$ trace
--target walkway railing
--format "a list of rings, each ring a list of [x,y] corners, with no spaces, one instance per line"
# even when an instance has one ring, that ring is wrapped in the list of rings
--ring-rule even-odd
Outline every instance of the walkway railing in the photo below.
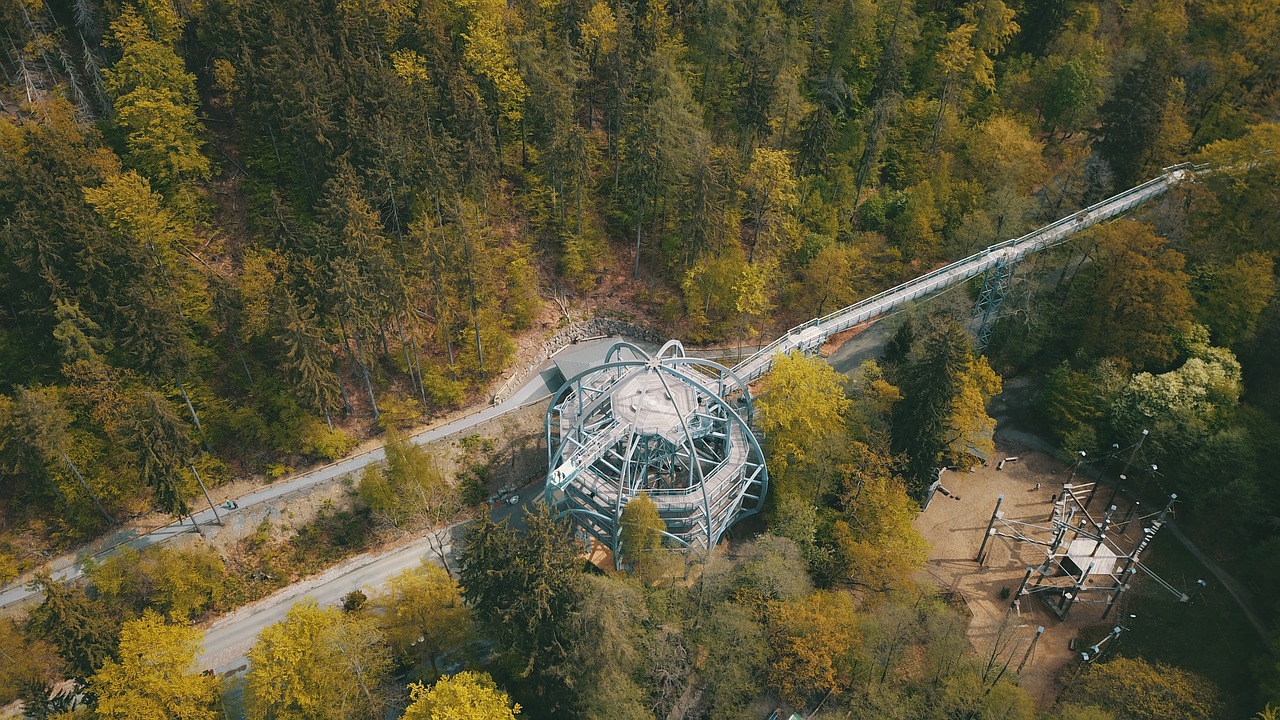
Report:
[[[769,371],[775,355],[795,350],[808,351],[816,349],[831,335],[885,314],[916,299],[984,273],[999,261],[1012,262],[1025,256],[1060,244],[1076,233],[1127,212],[1146,201],[1163,194],[1171,188],[1204,168],[1184,163],[1165,168],[1162,175],[1056,221],[1020,237],[1002,242],[822,317],[812,319],[794,328],[733,368],[734,372],[745,382],[754,382]]]

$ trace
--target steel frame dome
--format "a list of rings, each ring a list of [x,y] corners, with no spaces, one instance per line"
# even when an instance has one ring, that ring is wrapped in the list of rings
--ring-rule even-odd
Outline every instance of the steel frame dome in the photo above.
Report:
[[[566,517],[619,556],[620,518],[627,502],[644,492],[652,499],[667,526],[666,536],[679,546],[706,549],[714,547],[733,522],[760,511],[768,484],[764,456],[751,429],[752,403],[748,387],[732,370],[712,361],[686,356],[682,344],[672,339],[653,356],[623,340],[610,347],[602,364],[570,378],[554,397],[544,418],[549,460],[544,499],[558,518]]]

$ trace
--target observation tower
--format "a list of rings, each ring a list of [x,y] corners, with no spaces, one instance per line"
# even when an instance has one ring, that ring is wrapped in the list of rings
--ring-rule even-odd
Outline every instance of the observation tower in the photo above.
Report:
[[[750,427],[753,406],[747,385],[729,369],[712,361],[686,356],[682,344],[672,339],[653,356],[623,340],[611,346],[602,363],[570,378],[554,397],[545,418],[549,460],[544,499],[557,517],[569,517],[576,526],[618,555],[621,517],[627,502],[642,493],[648,494],[666,524],[668,544],[701,549],[713,548],[733,522],[759,511],[768,485],[763,453]]]

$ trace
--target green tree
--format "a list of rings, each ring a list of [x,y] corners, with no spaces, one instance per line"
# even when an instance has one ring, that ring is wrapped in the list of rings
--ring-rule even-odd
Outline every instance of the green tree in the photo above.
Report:
[[[855,245],[830,244],[819,251],[802,270],[799,288],[806,311],[816,317],[853,303],[865,294],[869,262],[863,249]]]
[[[0,666],[0,702],[7,704],[18,698],[25,687],[33,685],[45,686],[49,682],[62,678],[60,661],[53,647],[42,638],[25,638],[21,626],[12,619],[0,620],[0,657],[6,660]]]
[[[60,466],[71,473],[84,493],[108,523],[114,523],[114,519],[106,510],[84,477],[68,451],[77,451],[72,445],[73,436],[70,431],[71,416],[63,404],[61,395],[56,388],[26,388],[18,386],[13,402],[0,401],[0,425],[7,430],[0,434],[0,450],[6,458],[9,472],[24,472],[46,480],[59,497],[69,503],[68,493],[59,487],[61,478],[54,468]]]
[[[567,706],[572,699],[572,689],[566,681],[578,670],[567,662],[573,640],[572,631],[582,606],[582,588],[576,549],[566,527],[537,511],[525,514],[526,529],[517,533],[505,523],[496,524],[486,515],[471,529],[459,554],[460,578],[465,598],[488,629],[503,647],[503,663],[521,677],[530,678],[543,699],[548,714]]]
[[[1205,263],[1192,270],[1191,290],[1196,299],[1195,315],[1199,321],[1210,326],[1215,342],[1227,348],[1254,338],[1259,317],[1275,293],[1276,285],[1273,260],[1269,254],[1249,252],[1237,256],[1229,263]]]
[[[96,716],[106,719],[167,720],[214,720],[218,714],[214,708],[218,690],[217,679],[194,671],[195,658],[202,645],[203,632],[187,626],[166,624],[158,614],[147,611],[137,620],[124,623],[121,629],[119,645],[119,662],[108,659],[90,680],[89,687],[97,697]]]
[[[706,657],[698,671],[706,683],[711,717],[717,720],[742,717],[751,700],[757,693],[766,676],[770,652],[766,627],[733,602],[723,602],[712,608],[699,629],[699,646],[706,649]]]
[[[1157,142],[1165,122],[1169,97],[1174,88],[1174,77],[1170,54],[1163,48],[1149,48],[1147,56],[1122,75],[1111,97],[1100,107],[1101,137],[1097,144],[1098,150],[1109,163],[1119,187],[1127,187],[1137,183],[1159,165]]]
[[[397,434],[392,431],[384,445],[386,464],[370,464],[361,475],[359,490],[362,499],[381,522],[393,528],[401,529],[417,521],[429,520],[435,522],[448,518],[461,509],[458,489],[446,479],[437,462],[428,450]]]
[[[152,390],[135,391],[127,409],[128,441],[143,483],[152,490],[156,502],[163,511],[179,518],[192,514],[186,499],[194,492],[194,485],[185,472],[195,457],[195,450],[187,431],[167,399]]]
[[[663,218],[660,210],[675,199],[693,168],[696,156],[708,145],[696,102],[677,61],[681,48],[673,42],[663,42],[649,55],[641,70],[642,90],[627,126],[623,144],[627,149],[627,171],[630,199],[635,204],[633,216],[636,236],[633,275],[639,275],[642,231],[646,224],[659,233],[664,229],[657,222]]]
[[[91,600],[82,589],[67,586],[55,581],[46,573],[40,573],[32,582],[33,587],[43,593],[45,599],[29,616],[26,628],[27,636],[39,638],[51,643],[65,663],[68,676],[82,683],[91,676],[108,660],[116,657],[120,623],[113,610]]]
[[[514,720],[520,713],[521,709],[518,703],[513,704],[507,694],[499,689],[488,674],[482,672],[464,671],[455,675],[442,678],[429,688],[416,683],[410,685],[412,701],[402,716],[402,720]]]
[[[290,291],[282,292],[281,307],[282,312],[281,325],[274,338],[282,344],[285,354],[285,361],[282,365],[311,407],[321,412],[329,429],[334,430],[330,412],[336,405],[341,389],[340,380],[333,370],[335,360],[325,340],[324,333],[313,308],[307,305],[301,305]]]
[[[919,501],[933,482],[944,458],[964,465],[991,453],[991,431],[995,423],[986,414],[986,404],[1000,388],[1000,381],[983,358],[974,355],[971,339],[955,321],[944,321],[916,343],[906,363],[897,374],[903,397],[893,408],[892,450],[906,455],[905,478],[910,495]]]
[[[657,507],[645,492],[627,501],[620,519],[620,536],[619,541],[620,561],[625,560],[631,567],[636,576],[646,581],[651,581],[661,574],[663,567],[661,552],[663,548],[663,535],[666,531],[666,525],[658,512]]]

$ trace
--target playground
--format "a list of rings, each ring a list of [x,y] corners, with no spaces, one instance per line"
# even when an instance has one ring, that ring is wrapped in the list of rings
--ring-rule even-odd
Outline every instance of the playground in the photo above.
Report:
[[[1018,676],[1020,684],[1040,702],[1051,702],[1058,691],[1054,681],[1068,663],[1078,660],[1080,650],[1071,648],[1083,629],[1100,624],[1106,605],[1100,587],[1110,582],[1104,572],[1083,581],[1087,588],[1068,609],[1063,620],[1044,599],[1061,604],[1064,592],[1052,585],[1061,585],[1063,578],[1041,578],[1042,588],[1030,593],[1035,577],[1026,582],[1027,593],[1018,594],[1031,569],[1044,564],[1050,547],[1003,537],[1018,528],[1031,540],[1052,542],[1052,536],[1037,529],[1050,526],[1056,504],[1062,516],[1061,493],[1072,469],[1056,459],[996,435],[996,456],[985,466],[970,472],[943,471],[940,490],[914,524],[931,546],[930,555],[921,577],[963,599],[972,615],[969,638],[979,656],[987,660],[994,655],[996,666]],[[1141,523],[1131,521],[1127,526],[1112,524],[1109,536],[1124,547],[1131,547],[1141,532]],[[1003,520],[995,523],[997,533],[987,541],[982,565],[976,561],[998,500]],[[1090,508],[1101,509],[1110,494],[1110,487],[1101,487]],[[1115,499],[1117,519],[1126,517],[1130,509],[1122,496]],[[1083,649],[1100,639],[1089,636],[1076,641]],[[1059,551],[1066,553],[1070,533]],[[1161,537],[1164,542],[1177,542],[1171,537]],[[1039,627],[1045,628],[1037,641]]]
[[[1078,528],[1083,516],[1079,509],[1092,487],[1092,479],[1072,474],[1072,466],[1030,446],[1042,447],[1038,438],[1007,428],[996,433],[996,452],[989,464],[972,472],[942,472],[941,488],[914,524],[931,546],[929,559],[919,577],[962,601],[972,615],[968,636],[978,656],[1007,677],[1012,676],[1040,703],[1051,703],[1070,667],[1082,664],[1081,653],[1137,657],[1182,667],[1207,677],[1220,688],[1223,705],[1218,717],[1246,717],[1257,709],[1256,684],[1247,659],[1266,652],[1253,627],[1223,584],[1168,530],[1157,532],[1143,551],[1135,573],[1125,573],[1126,556],[1137,548],[1164,508],[1134,506],[1123,493],[1113,497],[1110,485],[1101,485],[1087,509],[1091,521],[1107,525],[1107,543],[1099,545],[1067,530],[1056,553],[1071,560],[1067,573],[1038,573],[1053,546],[1053,516]],[[1108,598],[1118,575],[1134,580],[1104,619]],[[1068,481],[1080,493],[1062,504],[1063,485]],[[998,501],[1002,517],[992,521]],[[1105,514],[1112,503],[1116,506],[1108,521]],[[1123,627],[1122,636],[1113,636],[1116,627]],[[990,527],[995,532],[982,547]],[[1068,591],[1075,600],[1063,602]]]

